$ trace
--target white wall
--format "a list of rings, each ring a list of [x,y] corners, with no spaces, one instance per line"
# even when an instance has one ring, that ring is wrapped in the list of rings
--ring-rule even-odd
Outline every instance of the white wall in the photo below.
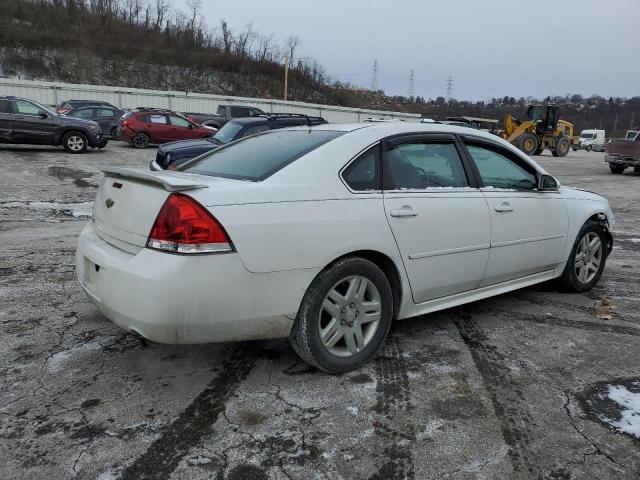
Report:
[[[77,99],[102,100],[124,108],[149,107],[166,108],[181,112],[208,113],[215,113],[218,105],[226,103],[253,105],[267,112],[275,112],[298,113],[323,117],[328,121],[334,123],[360,122],[369,117],[395,118],[415,122],[419,121],[420,115],[403,113],[323,105],[289,101],[214,95],[173,91],[147,90],[130,88],[60,83],[0,78],[0,95],[10,95],[32,99],[44,104],[57,105],[64,100]]]

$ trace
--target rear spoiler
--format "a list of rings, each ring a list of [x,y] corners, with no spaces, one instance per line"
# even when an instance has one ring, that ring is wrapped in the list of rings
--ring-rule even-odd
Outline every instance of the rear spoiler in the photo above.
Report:
[[[205,188],[209,188],[209,185],[186,178],[186,175],[181,173],[164,171],[158,172],[144,171],[120,167],[106,167],[101,170],[108,177],[117,177],[134,179],[140,181],[151,183],[159,184],[168,191],[175,192]]]

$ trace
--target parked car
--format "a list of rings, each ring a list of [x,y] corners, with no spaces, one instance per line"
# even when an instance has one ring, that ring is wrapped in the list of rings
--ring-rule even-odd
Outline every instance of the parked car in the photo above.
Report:
[[[104,148],[108,141],[103,138],[101,128],[96,122],[89,120],[64,117],[47,107],[32,100],[10,96],[0,96],[0,143],[4,143],[63,146],[68,153],[84,153],[88,147],[97,148]]]
[[[611,173],[616,174],[622,174],[628,168],[633,168],[635,173],[640,173],[640,131],[636,130],[628,130],[624,139],[613,139],[605,144],[605,162],[609,163]]]
[[[76,262],[77,279],[93,303],[115,324],[154,342],[181,344],[288,337],[295,351],[309,363],[332,373],[355,369],[377,353],[393,321],[429,313],[556,278],[569,290],[585,292],[597,284],[612,246],[613,213],[606,199],[594,193],[565,187],[515,147],[487,132],[437,124],[400,123],[333,124],[265,132],[216,149],[172,172],[152,172],[108,166],[95,200],[93,218],[79,235]]]
[[[229,121],[235,118],[242,118],[265,114],[265,112],[258,108],[254,107],[239,105],[218,105],[216,114],[190,113],[184,113],[185,116],[200,124],[218,129],[225,125]]]
[[[94,100],[69,100],[61,103],[57,108],[57,114],[64,114],[70,111],[84,107],[91,106],[101,106],[106,107],[113,108],[117,109],[117,107],[107,102]]]
[[[150,165],[151,170],[173,169],[191,159],[231,142],[251,135],[270,130],[304,125],[313,126],[327,123],[323,117],[310,117],[298,114],[265,114],[253,117],[236,119],[227,123],[212,136],[203,139],[172,142],[159,147],[154,161]]]
[[[581,149],[588,151],[603,151],[606,140],[606,134],[605,130],[591,129],[587,130],[582,130],[577,142],[573,143],[572,147],[574,151]]]
[[[118,126],[118,137],[127,142],[136,148],[145,148],[151,144],[159,144],[179,140],[205,138],[212,135],[212,129],[196,123],[173,111],[162,109],[144,108],[125,113],[120,119]]]
[[[64,115],[68,117],[92,120],[99,124],[105,135],[109,135],[111,138],[118,139],[118,124],[120,118],[126,111],[113,107],[101,106],[97,107],[83,107],[66,112]]]

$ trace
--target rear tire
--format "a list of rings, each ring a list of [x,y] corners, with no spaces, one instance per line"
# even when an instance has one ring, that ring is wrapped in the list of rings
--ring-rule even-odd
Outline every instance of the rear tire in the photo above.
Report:
[[[589,145],[586,147],[586,151],[588,152],[591,152],[593,148],[591,145]]]
[[[542,154],[542,153],[544,150],[544,148],[539,148],[534,152],[534,156],[535,154],[536,156]]]
[[[306,362],[329,373],[343,373],[357,368],[372,358],[381,346],[388,333],[392,321],[393,309],[393,296],[389,282],[382,270],[373,263],[360,257],[349,257],[339,260],[318,274],[305,293],[298,313],[289,337],[290,343],[297,354]]]
[[[103,139],[98,145],[98,149],[103,149],[107,146],[108,142],[108,140],[107,139]]]
[[[86,136],[83,132],[72,131],[64,135],[62,142],[62,144],[67,152],[73,154],[81,154],[86,152],[88,147],[88,141]]]
[[[131,139],[131,144],[134,148],[143,149],[148,147],[151,142],[150,138],[147,134],[143,133],[136,133]]]
[[[537,136],[531,133],[526,132],[520,135],[515,141],[515,146],[525,153],[525,154],[530,156],[535,154],[539,147],[539,140]]]
[[[599,223],[593,221],[589,221],[584,224],[576,238],[568,260],[562,275],[559,279],[560,284],[567,289],[574,292],[584,292],[590,290],[598,282],[604,269],[608,253],[607,250],[608,239],[604,229]]]
[[[612,174],[623,174],[626,168],[624,165],[610,164],[609,166]]]
[[[552,151],[553,156],[558,157],[565,157],[568,153],[571,147],[571,142],[567,136],[560,136],[556,141],[555,145]]]
[[[113,127],[110,132],[110,136],[111,136],[113,140],[119,140],[118,129],[117,127]]]

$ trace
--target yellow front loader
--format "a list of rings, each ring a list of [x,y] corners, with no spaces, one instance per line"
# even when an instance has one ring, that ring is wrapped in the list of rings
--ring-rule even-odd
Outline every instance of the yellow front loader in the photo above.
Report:
[[[545,149],[549,149],[555,157],[563,157],[567,155],[573,142],[573,124],[564,120],[559,120],[559,107],[552,105],[532,105],[527,109],[527,120],[519,120],[509,115],[505,116],[502,137],[528,155],[539,155]]]

